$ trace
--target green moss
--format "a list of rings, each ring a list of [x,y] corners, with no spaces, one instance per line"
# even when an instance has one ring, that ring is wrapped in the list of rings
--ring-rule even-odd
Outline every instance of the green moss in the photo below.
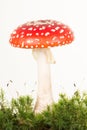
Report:
[[[71,98],[68,98],[65,94],[61,94],[60,97],[60,98],[57,103],[52,104],[52,107],[48,106],[47,110],[44,110],[42,113],[38,114],[34,114],[32,104],[33,101],[31,97],[27,96],[21,96],[17,99],[12,99],[12,100],[9,107],[4,97],[4,92],[1,88],[0,93],[0,130],[87,130],[87,94],[84,94],[80,95],[79,91],[76,91],[74,94]]]

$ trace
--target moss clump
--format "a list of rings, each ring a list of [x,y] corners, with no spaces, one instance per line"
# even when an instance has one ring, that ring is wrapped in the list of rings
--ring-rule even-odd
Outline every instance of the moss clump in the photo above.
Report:
[[[65,94],[61,94],[60,97],[60,98],[57,103],[52,104],[52,107],[48,106],[46,110],[39,114],[34,114],[32,104],[32,98],[28,96],[21,96],[17,99],[12,99],[12,100],[9,106],[4,97],[4,93],[2,89],[0,91],[0,130],[87,130],[87,94],[84,94],[80,95],[79,91],[76,91],[72,97],[70,98],[68,98]]]

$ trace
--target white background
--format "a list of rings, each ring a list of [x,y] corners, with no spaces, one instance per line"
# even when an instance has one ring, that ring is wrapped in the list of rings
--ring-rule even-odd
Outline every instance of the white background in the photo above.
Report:
[[[9,42],[9,38],[12,31],[19,25],[24,23],[28,21],[42,19],[51,19],[63,22],[64,23],[71,27],[74,33],[75,37],[75,39],[73,43],[67,46],[57,47],[52,49],[53,54],[56,60],[56,64],[52,65],[51,66],[52,84],[54,97],[55,101],[57,99],[60,92],[64,92],[70,95],[78,88],[82,91],[87,89],[87,5],[86,0],[0,0],[0,87],[4,88],[9,99],[11,97],[17,96],[17,94],[25,94],[29,93],[34,95],[36,93],[37,81],[37,65],[34,59],[33,60],[32,52],[30,49],[26,50],[27,49],[20,49],[10,46]],[[9,85],[7,88],[7,83],[9,83]],[[76,87],[74,87],[74,84],[76,84]],[[9,81],[12,80],[12,83]]]

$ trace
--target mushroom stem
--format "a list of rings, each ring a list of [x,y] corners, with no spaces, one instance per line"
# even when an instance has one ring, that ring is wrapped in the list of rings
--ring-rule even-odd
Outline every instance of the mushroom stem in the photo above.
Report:
[[[34,113],[38,113],[41,112],[45,109],[46,109],[47,106],[53,103],[52,89],[51,82],[51,78],[50,67],[50,63],[55,63],[54,60],[54,59],[51,52],[49,48],[44,48],[40,49],[33,49],[33,55],[37,62],[38,70],[38,85],[37,98],[34,111],[36,112]]]

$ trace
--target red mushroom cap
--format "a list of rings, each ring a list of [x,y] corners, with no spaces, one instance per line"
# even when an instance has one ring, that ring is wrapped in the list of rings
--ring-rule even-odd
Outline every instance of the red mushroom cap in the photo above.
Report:
[[[39,21],[34,21],[28,22],[20,26],[16,29],[15,29],[11,35],[10,40],[9,40],[12,46],[16,47],[25,48],[45,48],[50,47],[59,46],[71,43],[74,39],[74,36],[72,30],[67,26],[62,23],[59,22],[54,20],[37,20]]]

